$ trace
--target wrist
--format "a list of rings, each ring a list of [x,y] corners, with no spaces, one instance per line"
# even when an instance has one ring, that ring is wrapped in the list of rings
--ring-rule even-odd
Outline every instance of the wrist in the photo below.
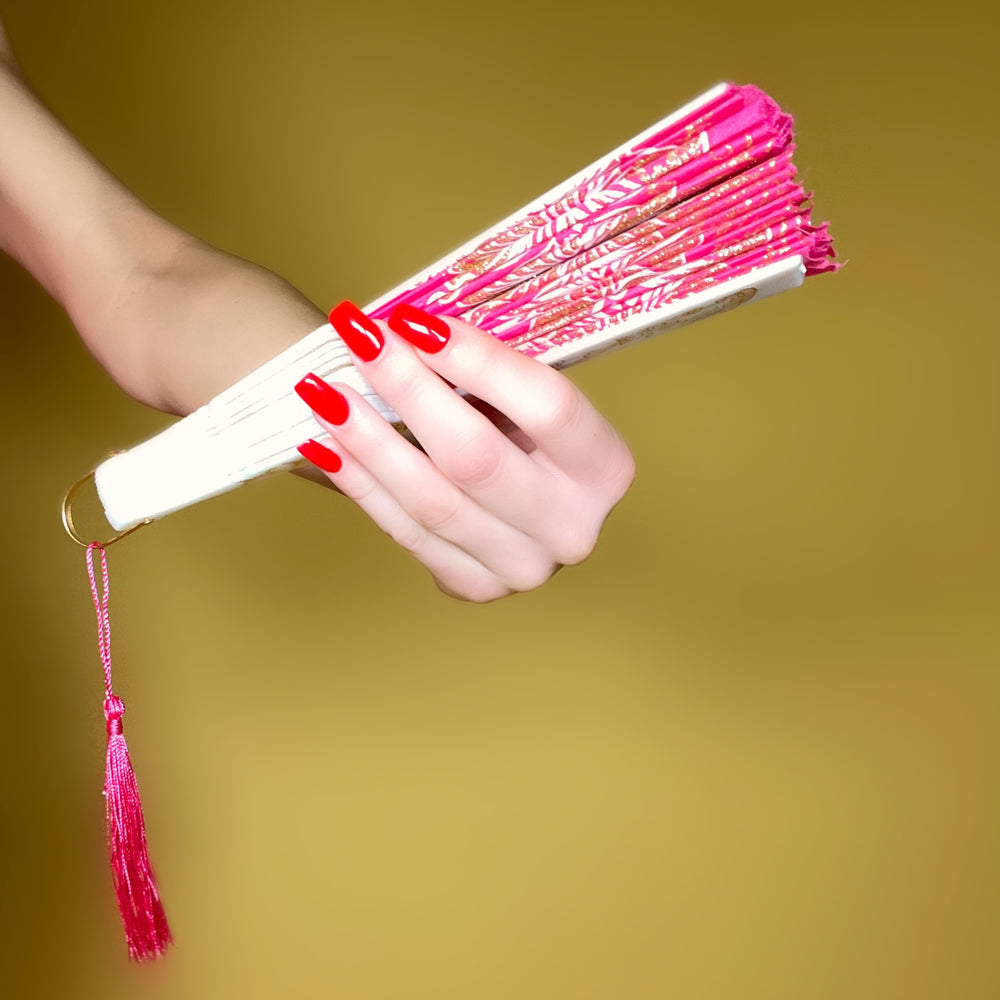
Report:
[[[120,292],[106,312],[105,341],[107,348],[101,361],[118,384],[134,398],[155,408],[182,415],[191,412],[321,324],[324,315],[282,278],[257,265],[214,248],[176,230],[151,251],[144,254],[121,283]]]

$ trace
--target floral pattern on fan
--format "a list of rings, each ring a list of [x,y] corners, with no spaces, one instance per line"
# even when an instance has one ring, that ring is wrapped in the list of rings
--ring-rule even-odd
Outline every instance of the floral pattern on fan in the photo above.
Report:
[[[809,196],[796,180],[791,117],[759,88],[729,84],[664,127],[653,130],[565,188],[553,200],[531,209],[404,291],[381,303],[373,315],[385,319],[397,303],[406,302],[436,313],[462,317],[526,353],[539,356],[550,349],[784,259],[801,256],[807,276],[838,268],[828,227],[811,223]]]

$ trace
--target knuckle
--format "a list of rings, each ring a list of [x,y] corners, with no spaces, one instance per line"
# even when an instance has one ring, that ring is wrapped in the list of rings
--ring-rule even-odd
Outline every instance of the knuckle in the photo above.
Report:
[[[581,412],[584,398],[574,384],[564,377],[552,372],[556,377],[548,381],[543,397],[539,399],[533,429],[548,436],[558,435],[576,422]]]
[[[486,486],[498,476],[502,470],[505,440],[498,438],[494,439],[481,435],[473,435],[453,448],[446,460],[446,465],[443,470],[451,481],[462,486],[475,488]]]
[[[454,522],[458,515],[461,507],[461,499],[459,495],[453,493],[449,495],[425,496],[417,499],[410,507],[410,515],[421,527],[434,534],[440,534],[444,531]]]
[[[340,488],[342,493],[349,499],[355,503],[363,507],[369,499],[375,494],[378,489],[378,483],[372,479],[367,479],[360,482],[352,482],[344,483]]]
[[[593,552],[596,545],[599,533],[599,528],[579,525],[563,533],[559,539],[555,548],[555,554],[559,562],[564,565],[578,565],[587,559]]]
[[[602,520],[623,497],[635,481],[636,473],[636,462],[629,448],[620,439],[616,439],[615,443],[604,452],[598,465],[581,476],[575,481],[574,486],[581,493],[578,499],[582,508],[587,508],[602,516]]]
[[[428,537],[428,530],[415,521],[408,520],[383,528],[385,534],[394,542],[404,550],[418,557],[424,546]]]
[[[499,354],[493,350],[493,341],[476,338],[469,338],[467,334],[457,344],[461,348],[459,352],[462,382],[470,384],[489,384],[493,381]]]
[[[560,564],[546,557],[540,557],[532,561],[526,561],[508,575],[506,581],[512,592],[524,593],[539,588],[549,580],[560,568]]]
[[[426,386],[426,371],[414,357],[403,352],[395,352],[386,359],[378,372],[372,374],[371,380],[374,388],[392,405],[419,405],[423,390]]]
[[[617,502],[628,490],[634,482],[636,474],[636,465],[634,457],[629,449],[623,442],[619,441],[619,445],[613,458],[609,465],[611,469],[611,485],[614,495],[613,502]]]

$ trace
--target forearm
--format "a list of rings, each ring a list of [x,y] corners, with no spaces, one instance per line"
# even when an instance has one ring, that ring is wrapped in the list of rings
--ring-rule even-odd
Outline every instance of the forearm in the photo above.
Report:
[[[0,64],[0,234],[0,247],[22,263],[55,298],[68,307],[94,312],[90,299],[102,299],[111,278],[122,275],[142,247],[155,248],[157,236],[166,236],[166,227],[156,227],[151,213],[99,166],[49,113],[10,67]],[[149,229],[148,239],[132,247],[130,238],[140,237],[143,224]]]
[[[191,410],[317,326],[323,315],[287,283],[264,269],[210,247],[160,218],[106,171],[42,105],[21,79],[0,28],[0,248],[18,260],[66,310],[90,351],[126,391],[147,405],[182,414]]]

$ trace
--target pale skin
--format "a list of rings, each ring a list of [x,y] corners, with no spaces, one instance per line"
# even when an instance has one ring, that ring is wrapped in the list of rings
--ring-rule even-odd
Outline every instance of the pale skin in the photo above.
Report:
[[[342,457],[343,467],[325,478],[359,505],[380,528],[427,567],[442,591],[466,600],[484,602],[541,585],[563,565],[581,562],[592,551],[607,515],[625,493],[634,477],[634,459],[617,433],[568,378],[517,353],[460,320],[448,320],[452,335],[444,349],[432,354],[415,349],[381,323],[386,345],[375,360],[356,362],[375,389],[404,420],[422,449],[415,448],[347,387],[338,385],[348,400],[348,418],[337,426],[318,419],[317,438]],[[277,274],[208,245],[158,216],[103,168],[41,104],[24,81],[0,23],[0,248],[21,263],[67,312],[88,349],[123,390],[144,404],[179,415],[188,413],[324,322],[324,314]],[[497,410],[489,417],[454,392],[445,379]]]

